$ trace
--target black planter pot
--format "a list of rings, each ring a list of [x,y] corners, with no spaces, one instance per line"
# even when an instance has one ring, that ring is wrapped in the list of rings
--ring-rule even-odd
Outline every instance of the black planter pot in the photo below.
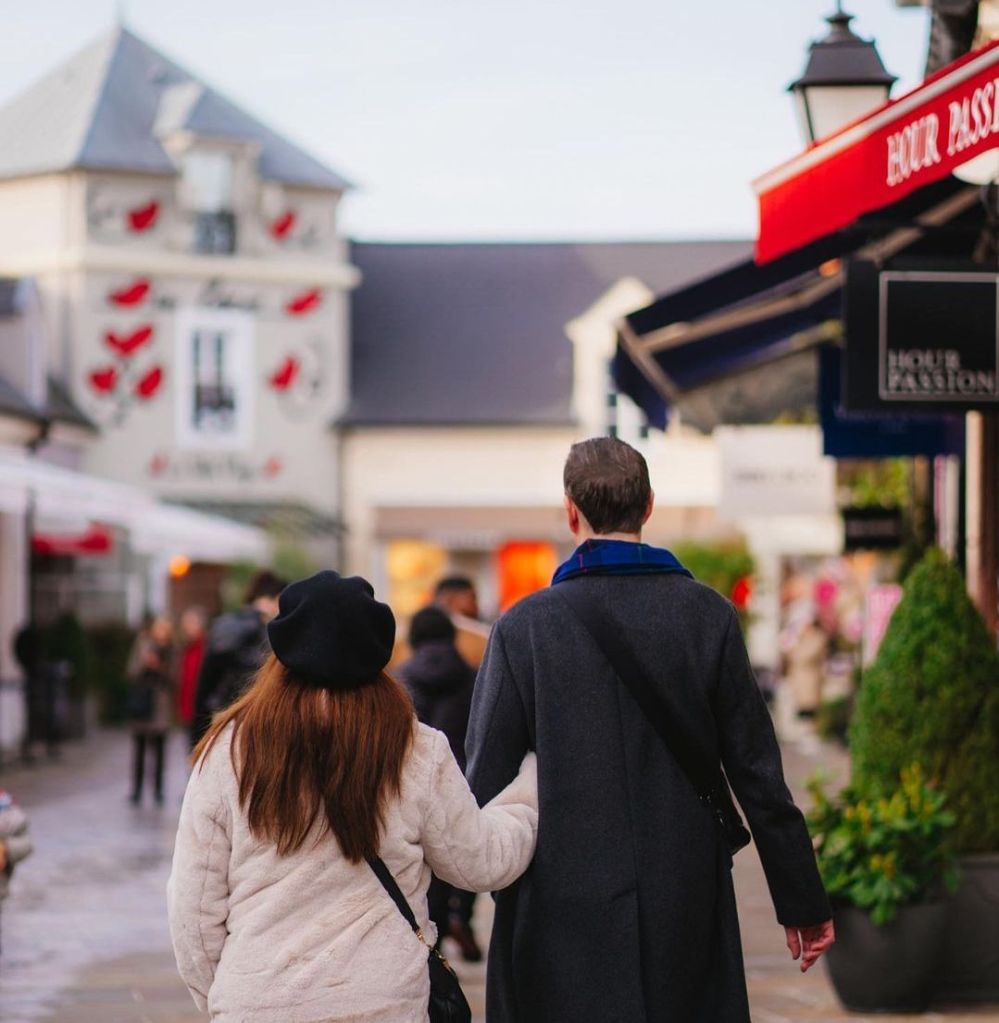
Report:
[[[948,909],[943,964],[939,976],[937,1000],[946,1003],[999,1002],[999,853],[962,857],[959,863],[960,877],[958,889],[947,901]]]
[[[851,907],[838,908],[835,913],[836,941],[826,954],[827,967],[837,994],[845,1007],[853,1011],[920,1012],[926,1009],[934,993],[936,974],[942,951],[947,912],[945,902],[935,902],[902,908],[891,923],[880,927],[873,924],[867,911]]]

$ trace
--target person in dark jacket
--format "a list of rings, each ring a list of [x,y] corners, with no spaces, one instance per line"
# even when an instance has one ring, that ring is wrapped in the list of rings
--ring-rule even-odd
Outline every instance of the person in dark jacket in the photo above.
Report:
[[[153,757],[152,785],[155,802],[161,807],[164,802],[165,759],[168,735],[174,720],[175,698],[175,680],[173,630],[171,621],[164,617],[156,617],[137,636],[128,664],[130,729],[133,737],[133,753],[131,802],[136,806],[142,801],[147,753]]]
[[[190,736],[192,750],[208,729],[213,715],[233,703],[260,667],[269,651],[265,625],[278,613],[278,598],[286,582],[271,571],[263,570],[253,576],[245,594],[244,605],[239,610],[221,615],[210,627],[198,678]]]
[[[464,748],[476,672],[465,662],[456,647],[456,629],[449,615],[438,606],[429,606],[416,613],[410,622],[409,643],[413,653],[398,669],[399,675],[411,695],[420,721],[444,733],[462,771],[466,765]],[[465,961],[480,961],[483,955],[462,909],[467,906],[470,910],[474,897],[434,877],[428,895],[429,911],[441,937],[449,935],[457,941]]]
[[[833,941],[831,913],[805,823],[785,784],[775,732],[749,663],[736,612],[722,596],[695,581],[670,552],[641,544],[641,532],[654,507],[647,467],[640,453],[615,438],[600,438],[572,446],[564,476],[568,525],[579,546],[548,588],[521,601],[495,624],[476,684],[467,741],[469,781],[482,803],[513,778],[527,749],[538,751],[539,829],[535,860],[520,882],[498,894],[487,976],[487,1013],[490,1023],[573,1023],[585,1019],[611,1023],[747,1023],[750,1019],[728,842],[712,813],[565,597],[564,586],[575,587],[626,645],[703,754],[720,763],[748,821],[790,953],[806,971]]]

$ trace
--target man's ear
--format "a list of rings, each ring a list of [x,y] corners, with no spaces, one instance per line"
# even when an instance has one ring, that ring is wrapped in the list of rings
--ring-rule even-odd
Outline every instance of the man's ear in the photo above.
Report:
[[[653,513],[655,501],[655,492],[651,490],[649,499],[642,522],[643,526],[647,523]]]
[[[568,527],[571,533],[576,534],[580,526],[580,513],[578,508],[569,496],[564,496],[564,506],[566,511]]]

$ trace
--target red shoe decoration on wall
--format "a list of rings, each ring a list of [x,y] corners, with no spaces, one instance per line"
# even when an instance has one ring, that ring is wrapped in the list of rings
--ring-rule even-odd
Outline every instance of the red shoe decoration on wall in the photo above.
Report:
[[[127,216],[129,229],[134,232],[143,232],[152,228],[157,220],[160,209],[159,202],[151,201],[145,205],[129,210]]]
[[[154,329],[152,325],[145,325],[128,335],[120,336],[110,331],[105,334],[105,342],[107,346],[124,358],[128,358],[150,341],[153,337]]]
[[[309,313],[313,311],[320,305],[322,298],[321,293],[319,289],[310,289],[299,294],[289,301],[286,306],[286,310],[289,315],[296,316],[301,316]]]
[[[118,371],[114,366],[92,371],[89,376],[89,381],[91,386],[98,394],[105,395],[112,393],[116,388],[118,380]]]
[[[291,233],[297,220],[297,216],[294,211],[289,210],[270,223],[270,232],[273,238],[280,241],[288,237]]]
[[[164,376],[162,366],[155,366],[142,376],[136,385],[135,390],[136,396],[143,400],[148,400],[155,396],[159,390]]]
[[[265,463],[262,469],[262,476],[272,478],[280,474],[283,469],[283,461],[277,456],[271,456]]]
[[[292,356],[288,356],[277,371],[269,379],[269,383],[272,389],[278,392],[286,392],[291,388],[298,376],[301,368],[299,360]]]
[[[149,295],[151,291],[151,284],[147,279],[139,278],[129,286],[110,292],[108,298],[110,303],[119,307],[133,307],[143,302]]]

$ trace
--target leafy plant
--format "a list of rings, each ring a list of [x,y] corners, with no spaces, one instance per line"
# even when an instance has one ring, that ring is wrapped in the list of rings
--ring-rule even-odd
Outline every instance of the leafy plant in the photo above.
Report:
[[[92,627],[87,630],[87,637],[95,670],[92,675],[91,688],[98,696],[101,722],[107,724],[118,724],[127,720],[127,704],[129,688],[127,677],[127,665],[135,640],[136,632],[125,624],[111,623]]]
[[[747,602],[751,592],[751,581],[755,568],[754,560],[746,547],[739,543],[711,544],[688,542],[676,545],[673,550],[678,558],[693,574],[698,581],[710,586],[735,603],[744,628],[748,623]]]
[[[941,551],[931,549],[905,581],[903,597],[892,619],[874,664],[864,674],[850,731],[853,787],[875,797],[890,793],[903,766],[917,761],[927,777],[938,781],[957,820],[954,843],[960,853],[999,851],[999,657],[993,640],[967,594],[962,576]]]
[[[65,662],[69,667],[68,682],[69,696],[75,699],[80,699],[90,686],[95,666],[93,660],[92,650],[85,631],[76,615],[68,612],[62,614],[42,631],[42,657],[48,662]]]
[[[869,911],[874,924],[882,925],[891,921],[900,907],[927,900],[944,888],[954,890],[957,878],[954,857],[947,840],[956,817],[945,809],[946,795],[927,784],[920,766],[915,764],[901,771],[900,784],[890,795],[871,799],[853,789],[845,789],[833,800],[826,795],[821,778],[812,779],[808,788],[816,802],[808,817],[822,879],[832,902],[855,906]]]

